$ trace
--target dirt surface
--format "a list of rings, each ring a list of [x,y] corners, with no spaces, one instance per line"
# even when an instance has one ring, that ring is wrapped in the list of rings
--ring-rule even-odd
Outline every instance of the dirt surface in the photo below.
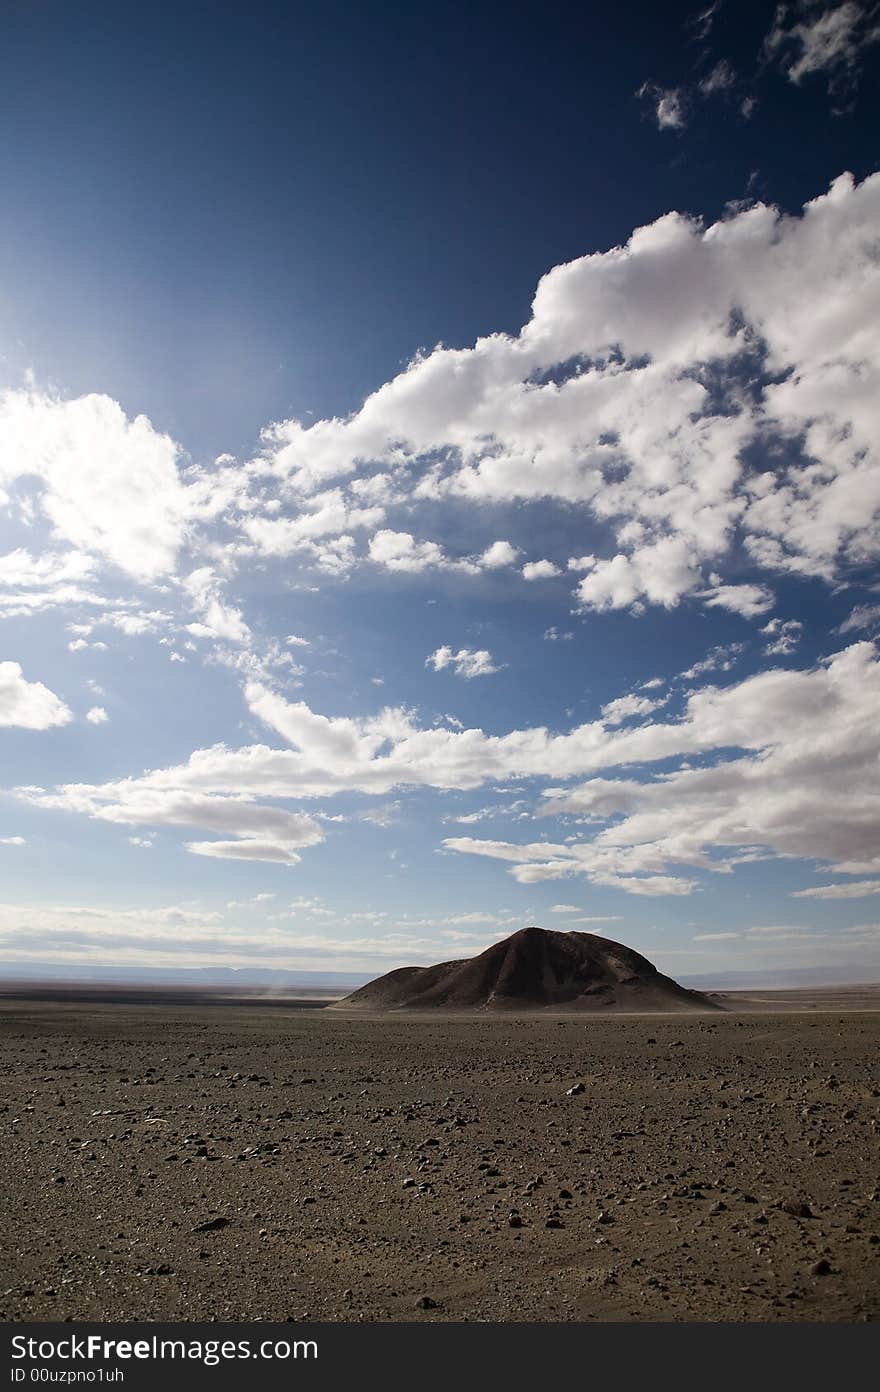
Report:
[[[608,1018],[350,1018],[326,1012],[226,1006],[125,1006],[4,1001],[0,1005],[0,1130],[5,1174],[0,1194],[1,1314],[6,1320],[559,1320],[844,1321],[876,1319],[880,1310],[880,1163],[878,1152],[880,1012],[843,1012]]]

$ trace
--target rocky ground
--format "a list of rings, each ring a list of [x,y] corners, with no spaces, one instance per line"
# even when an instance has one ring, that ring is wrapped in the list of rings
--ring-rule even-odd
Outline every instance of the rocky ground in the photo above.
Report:
[[[875,1320],[880,1312],[879,1012],[585,1018],[349,1018],[324,1012],[225,1006],[122,1006],[0,1003],[0,1132],[5,1173],[0,1198],[0,1316],[8,1320],[677,1320]]]

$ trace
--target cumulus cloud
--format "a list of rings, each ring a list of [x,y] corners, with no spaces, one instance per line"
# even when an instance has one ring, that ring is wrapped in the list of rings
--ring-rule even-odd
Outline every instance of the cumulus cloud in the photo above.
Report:
[[[526,563],[522,568],[522,574],[524,579],[529,582],[558,576],[561,572],[560,568],[554,563],[546,558],[538,561]]]
[[[369,541],[369,557],[375,563],[391,571],[415,573],[430,569],[444,569],[451,564],[440,545],[432,541],[418,541],[409,533],[383,529],[375,534]]]
[[[642,601],[670,607],[706,586],[705,567],[718,571],[734,546],[742,546],[758,568],[832,578],[877,556],[880,473],[876,452],[880,387],[874,340],[880,302],[880,274],[873,248],[880,207],[880,174],[858,185],[846,174],[796,218],[758,202],[711,226],[673,212],[636,231],[625,245],[553,268],[538,284],[530,319],[518,335],[494,334],[465,349],[438,348],[420,356],[346,419],[282,423],[268,431],[260,467],[301,495],[326,489],[329,481],[393,464],[399,487],[417,498],[461,498],[482,504],[554,498],[575,505],[617,540],[578,586],[584,608],[623,608]],[[410,573],[453,565],[479,572],[478,558],[453,563],[438,543],[388,528],[373,534],[369,558],[389,569]]]
[[[682,680],[689,681],[713,671],[720,671],[725,672],[731,670],[736,660],[743,651],[743,643],[719,645],[710,650],[705,657],[699,660],[683,671],[679,675]]]
[[[514,564],[519,554],[518,550],[507,540],[497,540],[488,547],[479,558],[478,563],[482,568],[491,570],[506,567]]]
[[[791,654],[796,650],[802,634],[803,626],[800,621],[794,620],[783,621],[777,618],[771,620],[761,629],[761,633],[768,639],[763,651],[765,655],[771,656],[775,655],[786,656]]]
[[[57,538],[84,552],[103,557],[138,579],[148,580],[171,571],[184,538],[191,506],[178,469],[179,448],[170,437],[157,431],[144,415],[130,421],[116,402],[96,393],[68,401],[32,389],[0,394],[0,487],[20,478],[35,477],[43,485],[37,502]]]
[[[520,552],[507,540],[498,540],[491,544],[480,554],[455,558],[448,555],[436,541],[418,541],[408,532],[384,529],[375,533],[369,542],[368,555],[372,562],[392,572],[415,573],[432,570],[454,571],[465,574],[476,575],[483,571],[493,571],[512,566]]]
[[[97,566],[95,558],[75,550],[59,551],[51,548],[36,556],[23,547],[0,556],[0,619],[31,617],[51,609],[104,608],[111,602],[91,585]]]
[[[582,607],[599,611],[628,608],[644,597],[652,603],[668,608],[676,607],[682,597],[697,588],[700,578],[695,555],[684,539],[673,537],[666,537],[648,546],[638,548],[629,555],[620,553],[611,559],[597,562],[591,573],[580,582],[576,597]]]
[[[300,500],[296,516],[250,516],[242,520],[242,529],[263,555],[288,556],[298,551],[320,557],[324,549],[320,543],[332,537],[337,547],[342,537],[357,529],[375,529],[385,518],[385,508],[380,506],[361,506],[346,497],[341,489],[331,489]]]
[[[185,578],[183,585],[200,617],[199,621],[187,625],[187,631],[197,637],[222,640],[236,644],[247,644],[251,637],[250,631],[240,611],[224,603],[221,597],[222,586],[220,581],[210,567],[201,567]]]
[[[77,583],[90,579],[95,572],[95,560],[91,557],[75,550],[63,552],[49,550],[36,557],[24,548],[18,548],[0,557],[0,585],[3,589],[52,587],[72,583]]]
[[[706,607],[711,608],[719,607],[747,618],[760,616],[773,607],[775,600],[773,593],[766,586],[751,584],[725,585],[719,584],[714,588],[701,594]]]
[[[880,478],[876,449],[880,389],[875,344],[880,292],[873,233],[880,215],[880,174],[858,185],[846,174],[795,217],[761,204],[742,206],[711,227],[674,212],[636,230],[625,244],[556,266],[538,283],[529,320],[517,335],[494,333],[470,347],[423,352],[346,418],[273,424],[264,433],[260,455],[241,468],[225,457],[209,468],[188,465],[176,443],[142,416],[131,419],[108,397],[93,395],[68,401],[33,389],[0,396],[0,486],[35,479],[30,511],[48,520],[56,542],[44,558],[20,550],[0,559],[0,612],[23,614],[57,603],[101,604],[107,614],[124,612],[86,586],[97,557],[145,581],[171,574],[185,545],[203,551],[189,577],[203,577],[193,636],[247,645],[247,624],[204,559],[218,551],[206,525],[220,517],[232,529],[226,559],[300,557],[328,575],[343,578],[363,559],[400,576],[445,570],[474,575],[517,565],[520,552],[506,539],[456,558],[439,542],[384,523],[390,507],[456,499],[482,505],[559,500],[579,510],[600,544],[567,564],[582,573],[575,597],[585,611],[675,605],[690,597],[752,617],[770,607],[768,586],[757,582],[731,584],[720,572],[733,549],[760,570],[837,578],[877,557]],[[842,54],[871,35],[850,3],[821,12],[787,10],[776,26],[805,40],[812,56]],[[529,581],[558,575],[566,559],[549,556],[520,567]],[[731,75],[722,62],[705,81],[723,88]],[[355,538],[359,529],[369,535],[365,556]]]
[[[69,723],[73,718],[72,713],[63,700],[41,683],[27,681],[24,677],[21,665],[13,661],[0,662],[0,726],[36,730],[44,730]]]
[[[583,814],[610,823],[584,849],[588,863],[597,850],[629,852],[658,866],[678,862],[726,871],[736,862],[726,854],[734,847],[763,848],[775,855],[831,862],[839,873],[880,867],[880,800],[875,773],[880,752],[880,737],[870,708],[880,694],[880,668],[872,644],[858,644],[809,672],[773,671],[759,674],[736,686],[693,693],[678,732],[704,730],[726,711],[731,722],[726,732],[716,727],[716,747],[735,746],[750,752],[702,767],[686,765],[643,783],[620,779],[594,779],[572,790],[546,790],[553,809]],[[567,847],[567,859],[578,847]]]
[[[455,652],[448,646],[441,646],[426,659],[425,665],[432,667],[436,673],[451,666],[456,676],[468,679],[497,673],[500,669],[493,661],[491,653],[487,650],[474,650],[463,648]]]
[[[339,791],[380,796],[418,786],[462,791],[515,778],[556,779],[543,793],[542,815],[570,814],[603,827],[589,840],[506,842],[451,838],[446,849],[507,860],[523,884],[575,874],[638,894],[684,894],[694,889],[694,879],[669,872],[677,866],[727,874],[745,860],[767,855],[823,861],[840,873],[880,873],[880,793],[875,775],[880,749],[876,712],[880,698],[880,663],[873,645],[863,641],[809,670],[768,669],[725,688],[707,686],[689,693],[683,717],[625,727],[594,721],[557,735],[540,726],[491,736],[479,729],[419,728],[411,711],[390,707],[368,718],[325,717],[255,681],[244,690],[251,712],[293,747],[283,750],[255,744],[238,750],[221,745],[197,751],[182,765],[103,785],[68,784],[53,792],[25,788],[20,795],[38,806],[64,808],[105,820],[137,825],[196,825],[249,841],[240,854],[255,854],[253,843],[269,840],[293,852],[323,839],[318,820],[266,804],[264,800],[322,798]],[[585,774],[673,761],[679,766],[645,779],[601,776],[573,786],[558,786]]]
[[[601,713],[603,722],[609,726],[616,726],[635,716],[646,716],[665,704],[669,697],[656,700],[631,694],[615,699],[603,706]]]
[[[97,725],[106,723],[109,719],[106,709],[100,706],[93,706],[88,711],[85,718],[89,723]]]

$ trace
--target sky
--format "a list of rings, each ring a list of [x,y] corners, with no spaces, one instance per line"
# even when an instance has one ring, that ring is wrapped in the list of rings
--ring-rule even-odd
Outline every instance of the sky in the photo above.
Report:
[[[880,980],[880,460],[879,15],[861,0],[686,4],[450,3],[438,9],[385,3],[119,4],[3,0],[0,24],[0,970],[274,969],[363,973],[472,955],[528,922],[623,940],[673,976],[824,972],[830,980]]]

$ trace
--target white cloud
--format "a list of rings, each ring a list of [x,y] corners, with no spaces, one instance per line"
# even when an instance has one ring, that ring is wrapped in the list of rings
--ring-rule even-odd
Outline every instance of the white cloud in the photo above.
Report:
[[[636,95],[650,102],[657,125],[659,130],[683,130],[687,123],[687,101],[686,94],[682,88],[662,88],[653,83],[643,83]]]
[[[797,5],[778,5],[773,26],[765,40],[765,51],[771,58],[778,59],[790,82],[798,84],[806,77],[822,73],[829,77],[833,87],[844,78],[851,78],[857,71],[863,50],[880,39],[880,27],[875,6],[867,7],[854,0],[846,0],[840,4],[826,4],[826,0],[801,0]]]
[[[95,562],[93,558],[76,551],[57,552],[47,551],[36,557],[22,547],[0,557],[0,587],[5,589],[16,588],[53,587],[90,579],[95,572]]]
[[[26,844],[26,839],[20,836],[13,836],[9,837],[4,837],[0,838],[0,845],[18,847]]]
[[[696,556],[683,538],[666,537],[648,546],[638,548],[629,555],[620,553],[611,559],[597,562],[592,572],[585,577],[578,586],[577,597],[582,607],[599,611],[629,607],[644,596],[652,603],[668,608],[676,607],[682,597],[695,589],[700,580]]]
[[[37,556],[22,547],[0,556],[0,618],[30,617],[54,608],[64,609],[105,607],[112,602],[92,588],[85,588],[83,582],[92,580],[97,567],[96,559],[78,551],[47,550]],[[83,632],[91,632],[90,625],[83,625]]]
[[[500,669],[493,661],[491,654],[488,650],[471,650],[463,647],[456,652],[449,646],[441,646],[426,659],[425,666],[431,666],[436,673],[451,666],[456,676],[468,679],[497,673]]]
[[[106,723],[109,719],[106,709],[100,706],[93,706],[86,714],[86,720],[90,723],[97,725]]]
[[[384,829],[388,829],[398,824],[400,817],[400,806],[397,802],[369,809],[360,814],[360,820]]]
[[[107,612],[95,618],[94,623],[88,626],[68,625],[69,630],[92,631],[93,628],[106,625],[114,628],[127,637],[137,637],[159,631],[171,622],[171,615],[159,610],[141,610],[134,612]]]
[[[309,498],[301,499],[299,512],[293,517],[252,516],[244,518],[241,525],[244,532],[263,554],[275,556],[288,556],[298,551],[322,555],[321,542],[328,538],[341,539],[342,535],[358,529],[375,529],[385,518],[385,509],[379,506],[363,507],[346,498],[342,490],[337,488],[319,493]]]
[[[59,538],[82,551],[103,557],[143,581],[171,571],[185,535],[190,504],[177,467],[180,449],[168,436],[156,431],[145,415],[129,421],[118,404],[107,397],[94,394],[67,401],[35,390],[8,391],[0,397],[0,485],[35,475],[43,485],[37,504]]]
[[[676,726],[641,728],[685,732],[747,751],[703,767],[684,766],[646,782],[597,778],[573,790],[546,790],[552,810],[580,813],[609,823],[582,851],[571,845],[561,852],[567,860],[582,855],[588,867],[598,851],[623,851],[659,870],[667,863],[690,864],[713,870],[729,870],[735,862],[722,854],[733,847],[762,847],[779,856],[830,861],[839,873],[880,868],[880,799],[875,772],[880,752],[880,731],[872,711],[880,694],[880,665],[871,644],[858,644],[811,672],[772,671],[759,674],[725,690],[705,689],[690,695],[687,717]],[[630,738],[637,743],[642,730],[634,730]]]
[[[487,547],[481,554],[456,558],[449,556],[436,541],[418,541],[408,532],[384,529],[377,532],[370,540],[368,548],[369,560],[392,572],[415,573],[432,570],[444,570],[476,575],[482,571],[506,568],[515,562],[520,552],[507,541],[498,540]]]
[[[251,860],[278,864],[293,865],[298,864],[302,857],[289,844],[266,838],[242,837],[234,840],[195,841],[186,843],[186,848],[190,853],[210,858]]]
[[[765,585],[749,584],[725,585],[720,584],[711,590],[700,593],[707,608],[719,607],[747,618],[759,616],[768,611],[775,604],[775,596]]]
[[[800,621],[794,620],[783,621],[776,618],[771,620],[761,629],[761,633],[767,637],[768,641],[763,651],[765,655],[776,655],[787,656],[795,651],[802,635],[803,627]]]
[[[0,726],[36,730],[45,730],[52,727],[65,725],[73,719],[72,713],[65,703],[42,683],[25,681],[20,663],[4,660],[0,665]]]
[[[417,542],[411,534],[385,529],[376,533],[369,541],[369,556],[373,562],[391,571],[414,573],[433,568],[446,568],[448,560],[440,546],[432,541]]]
[[[711,671],[730,671],[743,650],[743,644],[736,643],[727,645],[719,645],[709,651],[705,658],[699,660],[690,667],[679,674],[681,679],[687,681],[692,680]]]
[[[603,706],[601,713],[604,724],[611,726],[616,726],[635,716],[644,716],[663,706],[668,698],[655,700],[630,694],[615,699]]]
[[[855,631],[872,629],[880,624],[880,604],[866,604],[855,607],[845,621],[840,626],[837,632],[843,635]]]
[[[197,825],[248,843],[230,854],[262,859],[271,841],[270,859],[288,860],[323,836],[317,820],[254,800],[318,797],[344,791],[381,796],[411,787],[465,790],[514,778],[572,779],[591,772],[679,759],[680,765],[645,781],[596,775],[580,785],[545,787],[541,815],[571,814],[603,827],[587,840],[508,842],[450,838],[445,848],[509,861],[522,884],[583,873],[594,882],[638,894],[691,893],[696,881],[668,872],[678,866],[725,874],[757,854],[825,861],[840,873],[880,873],[880,795],[875,774],[880,752],[880,663],[872,644],[860,642],[809,671],[768,670],[725,688],[706,687],[690,692],[683,717],[619,729],[597,720],[559,735],[538,727],[490,737],[480,729],[418,728],[410,711],[389,708],[370,718],[327,718],[256,683],[247,684],[245,695],[251,712],[294,747],[286,750],[257,745],[234,751],[221,745],[195,752],[184,765],[105,785],[70,784],[53,793],[24,789],[20,796],[44,808],[59,807],[127,825]],[[197,854],[226,854],[226,837],[211,850],[193,842]]]
[[[748,755],[705,768],[686,768],[644,785],[600,780],[560,794],[552,810],[595,811],[615,806],[619,816],[635,797],[661,803],[668,789],[676,789],[671,803],[685,805],[691,788],[710,789],[728,779],[752,795],[764,769],[802,768],[798,755],[804,749],[814,761],[822,750],[827,783],[778,836],[792,844],[803,827],[822,826],[825,830],[807,835],[808,849],[780,843],[780,850],[824,858],[823,845],[847,842],[846,859],[864,859],[871,839],[855,776],[847,782],[850,812],[832,798],[834,762],[852,756],[863,779],[869,777],[879,737],[874,717],[880,680],[880,666],[872,644],[859,642],[811,671],[767,670],[725,688],[705,687],[689,693],[684,717],[615,730],[596,720],[557,735],[539,726],[490,736],[480,729],[419,728],[411,711],[391,707],[367,718],[322,716],[303,702],[289,702],[259,681],[246,684],[245,695],[250,712],[294,747],[284,750],[255,745],[236,750],[220,745],[194,752],[186,764],[107,785],[67,785],[61,804],[92,812],[93,806],[124,803],[127,820],[150,822],[154,798],[160,810],[173,795],[229,804],[229,817],[248,816],[253,805],[240,799],[324,797],[340,790],[381,796],[410,786],[466,790],[515,778],[568,779],[614,767],[636,765],[739,748]],[[839,834],[829,833],[828,817],[844,819]],[[754,833],[730,844],[756,845],[760,838]],[[778,809],[781,784],[776,780],[771,808]]]
[[[324,834],[316,820],[304,814],[261,804],[242,793],[210,795],[183,786],[183,779],[167,778],[151,781],[149,775],[142,779],[130,779],[103,785],[70,784],[54,794],[21,790],[21,794],[43,808],[73,810],[102,821],[142,827],[189,826],[230,835],[236,839],[188,842],[187,849],[195,854],[217,858],[256,859],[291,864],[299,862],[299,850],[323,842]]]
[[[560,569],[555,563],[547,559],[542,559],[538,561],[526,563],[522,568],[522,574],[524,579],[529,582],[542,579],[555,577],[562,573]]]
[[[520,552],[507,540],[497,540],[488,547],[478,559],[478,564],[485,569],[496,569],[513,565]]]
[[[875,338],[880,308],[880,274],[873,248],[880,207],[880,174],[858,185],[844,175],[795,218],[757,203],[710,227],[674,212],[635,232],[625,245],[553,268],[538,285],[530,321],[516,337],[495,333],[467,349],[438,349],[418,357],[346,419],[283,423],[267,432],[261,468],[301,495],[361,469],[392,466],[400,488],[419,498],[462,498],[481,505],[555,498],[576,506],[616,535],[611,549],[581,581],[578,598],[585,608],[612,609],[646,601],[670,607],[706,586],[705,567],[718,571],[733,548],[741,545],[759,568],[835,578],[845,567],[876,557],[880,475],[876,451],[880,394]],[[372,561],[403,573],[454,566],[477,574],[479,560],[450,561],[440,544],[387,528],[374,534],[369,547]]]
[[[221,596],[221,582],[210,567],[202,567],[190,573],[183,582],[184,589],[191,599],[194,607],[201,616],[200,621],[186,625],[187,631],[198,637],[223,640],[235,644],[249,644],[251,633],[239,610],[225,604]]]
[[[825,900],[841,900],[862,898],[880,894],[880,879],[871,881],[853,881],[816,887],[793,892],[792,897]]]

